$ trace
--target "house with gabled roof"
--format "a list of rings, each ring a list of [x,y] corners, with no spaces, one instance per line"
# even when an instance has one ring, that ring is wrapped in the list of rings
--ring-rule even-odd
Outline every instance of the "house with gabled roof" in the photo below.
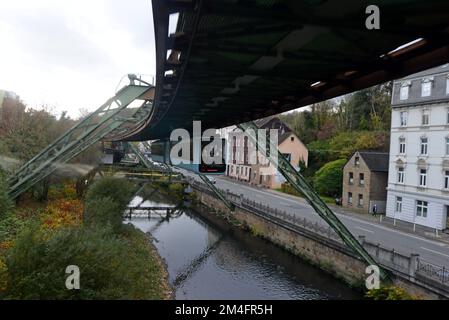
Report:
[[[372,213],[375,204],[377,208],[377,213],[385,213],[386,207],[389,160],[389,154],[381,152],[361,151],[356,151],[343,168],[343,185],[342,206],[349,208],[361,213]]]
[[[230,156],[227,175],[232,178],[255,185],[273,189],[280,188],[285,181],[283,177],[272,164],[264,160],[262,155],[258,153],[258,160],[256,164],[250,160],[255,158],[252,153],[251,143],[245,135],[238,135],[239,129],[234,129],[230,144]],[[272,129],[277,130],[278,136],[278,149],[290,162],[297,170],[301,164],[307,167],[308,157],[308,149],[299,138],[285,123],[275,116],[268,117],[253,121],[259,128],[268,130]]]

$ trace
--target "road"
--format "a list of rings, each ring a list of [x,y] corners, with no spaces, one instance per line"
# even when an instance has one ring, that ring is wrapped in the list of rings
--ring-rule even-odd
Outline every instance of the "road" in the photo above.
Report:
[[[405,232],[373,222],[347,215],[336,213],[338,217],[356,237],[360,235],[365,236],[368,241],[375,243],[380,243],[382,247],[393,249],[400,253],[408,255],[412,253],[417,253],[420,257],[428,262],[441,266],[449,267],[449,244],[442,242],[429,239],[413,234]],[[216,186],[221,189],[227,189],[236,194],[242,194],[247,198],[280,210],[284,210],[289,213],[302,218],[306,218],[310,221],[319,223],[327,226],[326,222],[319,217],[312,208],[308,205],[304,199],[275,193],[271,191],[256,188],[238,183],[222,177],[214,176],[216,180]],[[195,176],[189,172],[188,176]]]

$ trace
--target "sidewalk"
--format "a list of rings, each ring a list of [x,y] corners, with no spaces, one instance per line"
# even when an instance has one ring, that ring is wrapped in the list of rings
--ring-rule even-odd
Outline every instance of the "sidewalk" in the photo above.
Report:
[[[449,233],[440,231],[436,232],[437,230],[418,225],[414,227],[412,223],[396,220],[396,222],[391,218],[380,215],[373,216],[369,214],[360,214],[343,207],[328,203],[328,205],[335,213],[352,217],[360,220],[364,220],[373,223],[392,229],[406,233],[422,237],[424,238],[449,244]],[[308,203],[304,198],[284,193],[279,191],[252,185],[251,185],[243,181],[238,181],[227,176],[223,176],[224,179],[231,182],[254,188],[254,189],[269,192],[278,196],[287,198],[306,204]]]
[[[449,244],[449,233],[446,231],[440,231],[416,224],[415,229],[412,223],[399,220],[394,221],[392,218],[387,217],[384,215],[378,215],[374,216],[370,214],[361,214],[334,204],[326,203],[335,213],[348,216],[380,225],[393,229],[425,238],[436,241],[440,241]],[[264,189],[265,190],[280,196],[285,196],[305,203],[306,201],[304,198],[284,193],[276,190]]]

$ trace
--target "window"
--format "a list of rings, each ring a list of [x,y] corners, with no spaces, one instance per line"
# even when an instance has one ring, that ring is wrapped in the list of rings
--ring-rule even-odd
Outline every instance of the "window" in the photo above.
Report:
[[[430,80],[424,80],[426,81],[422,82],[422,89],[421,96],[423,97],[427,97],[431,95],[431,91],[432,83]]]
[[[357,167],[360,163],[360,157],[356,156],[355,159],[355,164]]]
[[[349,174],[349,184],[353,184],[354,181],[353,177],[353,173],[351,171]]]
[[[416,205],[416,214],[417,216],[426,218],[427,216],[428,207],[428,203],[427,201],[417,200]]]
[[[421,137],[420,154],[423,155],[427,155],[428,151],[428,138],[426,137]]]
[[[449,74],[448,77],[446,80],[446,94],[449,94]]]
[[[402,111],[401,113],[400,111],[400,126],[407,126],[407,115],[408,115],[406,111]]]
[[[446,118],[446,123],[449,124],[449,107],[447,110],[447,118],[446,116],[447,120]]]
[[[449,189],[449,170],[447,170],[445,171],[444,180],[444,189]]]
[[[446,149],[445,147],[446,151],[446,155],[449,155],[449,137],[446,137],[445,141],[446,139]]]
[[[401,85],[400,92],[400,100],[404,100],[408,99],[409,93],[409,86],[407,85],[403,85],[402,87]]]
[[[291,143],[292,142],[294,141],[294,137],[292,136],[290,139]]]
[[[288,162],[291,162],[291,154],[289,153],[282,153],[282,154],[286,159]]]
[[[427,169],[420,169],[419,184],[420,187],[424,187],[426,186],[427,178]]]
[[[401,213],[402,211],[402,197],[396,197],[395,210],[397,212]]]
[[[429,125],[429,111],[427,110],[423,110],[422,117],[422,125]]]
[[[239,168],[237,165],[236,170],[236,174],[239,175]]]
[[[397,179],[399,184],[400,183],[404,183],[404,169],[405,168],[402,167],[398,168]]]
[[[406,152],[406,141],[404,137],[400,137],[399,140],[399,153],[401,154],[405,154]]]
[[[363,194],[359,194],[358,197],[358,206],[363,207]]]
[[[359,176],[359,184],[362,186],[364,186],[365,183],[364,178],[364,173],[360,173]]]
[[[353,201],[352,194],[351,192],[348,192],[348,204],[351,205],[352,205]]]

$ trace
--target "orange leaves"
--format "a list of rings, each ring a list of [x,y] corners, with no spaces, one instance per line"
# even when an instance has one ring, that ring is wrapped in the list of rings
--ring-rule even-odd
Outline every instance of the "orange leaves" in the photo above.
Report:
[[[44,212],[41,219],[44,228],[54,230],[63,227],[71,226],[75,226],[81,224],[83,211],[84,207],[82,202],[79,200],[56,200],[50,203],[49,203]]]
[[[4,240],[6,241],[0,242],[0,252],[4,250],[6,250],[12,247],[12,241],[8,240]]]

